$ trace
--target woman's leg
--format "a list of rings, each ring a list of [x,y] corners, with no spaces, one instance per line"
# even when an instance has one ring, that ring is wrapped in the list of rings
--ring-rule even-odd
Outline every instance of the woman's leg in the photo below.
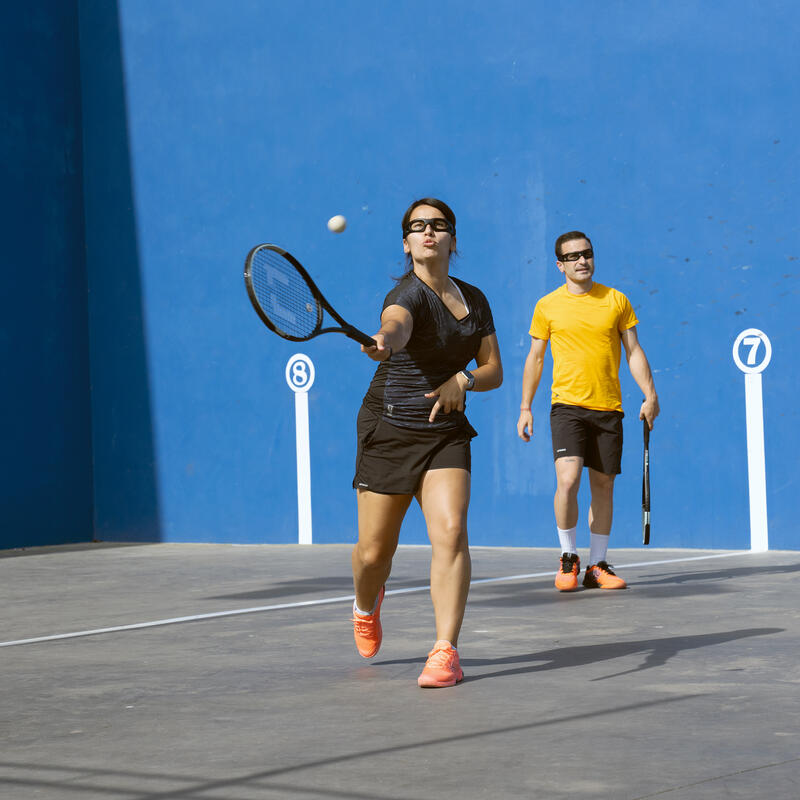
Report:
[[[437,640],[447,640],[456,648],[465,609],[471,575],[471,563],[468,545],[467,514],[470,496],[470,474],[467,470],[458,468],[431,469],[424,473],[416,496],[425,518],[432,547],[431,570],[431,593],[434,609]]]
[[[373,609],[379,593],[389,576],[393,556],[397,547],[401,525],[413,495],[397,495],[381,494],[360,489],[357,494],[359,537],[352,553],[352,566],[357,608],[368,613]]]

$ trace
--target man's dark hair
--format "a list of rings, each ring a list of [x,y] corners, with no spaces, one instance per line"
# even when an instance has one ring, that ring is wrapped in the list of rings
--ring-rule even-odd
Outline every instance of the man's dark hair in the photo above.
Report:
[[[587,235],[580,231],[571,231],[566,233],[565,233],[558,237],[555,243],[555,254],[558,260],[560,260],[562,255],[562,247],[566,242],[579,239],[584,239],[588,241],[591,247],[591,241]]]

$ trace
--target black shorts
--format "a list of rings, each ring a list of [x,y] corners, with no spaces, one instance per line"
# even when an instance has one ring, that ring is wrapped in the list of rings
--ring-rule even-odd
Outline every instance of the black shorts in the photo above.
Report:
[[[563,404],[554,404],[551,409],[550,419],[554,459],[569,456],[584,458],[584,465],[608,475],[620,474],[623,442],[623,411],[601,411]]]
[[[425,430],[398,427],[389,423],[363,405],[357,417],[358,446],[353,487],[384,494],[415,494],[424,473],[431,469],[456,468],[471,471],[471,458],[470,441],[477,434],[470,426],[455,431]]]

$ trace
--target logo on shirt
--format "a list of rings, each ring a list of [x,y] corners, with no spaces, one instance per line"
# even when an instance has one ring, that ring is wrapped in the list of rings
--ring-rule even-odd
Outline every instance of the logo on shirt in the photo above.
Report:
[[[393,406],[392,404],[388,404],[386,408],[387,410],[387,414],[390,416],[394,415],[393,414]]]

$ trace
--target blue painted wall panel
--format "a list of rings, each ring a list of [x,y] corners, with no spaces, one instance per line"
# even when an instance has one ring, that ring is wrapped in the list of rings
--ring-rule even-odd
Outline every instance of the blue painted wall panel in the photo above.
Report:
[[[376,328],[381,299],[402,267],[398,218],[412,197],[435,193],[450,201],[459,217],[459,275],[483,287],[493,304],[506,368],[506,383],[499,392],[470,398],[470,415],[476,427],[472,541],[484,544],[552,544],[552,467],[545,390],[536,399],[536,443],[525,447],[514,435],[528,325],[536,298],[559,284],[551,243],[561,231],[577,227],[589,231],[597,248],[598,279],[626,291],[641,317],[640,336],[655,370],[664,411],[653,439],[654,542],[665,546],[748,547],[743,381],[729,354],[738,330],[752,325],[765,329],[782,353],[764,375],[773,546],[796,547],[786,500],[797,471],[775,440],[796,446],[796,414],[779,400],[797,380],[795,218],[791,200],[797,173],[793,76],[799,63],[789,33],[798,13],[787,3],[731,4],[724,25],[707,3],[684,3],[678,9],[651,2],[594,4],[446,3],[436,12],[446,24],[426,25],[406,8],[343,2],[334,15],[324,3],[279,4],[206,2],[119,5],[131,186],[136,233],[154,474],[163,538],[174,540],[291,541],[296,528],[293,399],[282,374],[289,355],[302,350],[314,359],[318,375],[310,399],[315,540],[348,541],[355,537],[355,509],[351,489],[354,417],[372,370],[350,342],[331,336],[296,348],[266,332],[250,310],[241,285],[241,263],[249,246],[263,240],[279,241],[305,262],[336,304],[367,331]],[[627,448],[617,496],[616,543],[638,543],[641,442],[638,389],[623,368]],[[323,226],[332,213],[346,213],[351,225],[335,238]],[[417,513],[404,531],[404,541],[426,541]],[[113,420],[94,425],[113,439]]]

